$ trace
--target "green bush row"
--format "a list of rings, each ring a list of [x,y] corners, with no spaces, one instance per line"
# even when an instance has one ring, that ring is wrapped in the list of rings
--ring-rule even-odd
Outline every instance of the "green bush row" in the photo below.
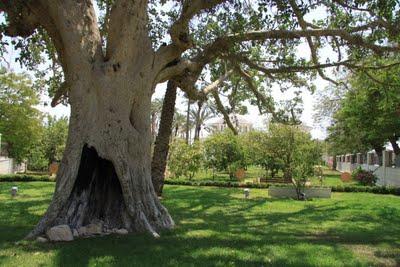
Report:
[[[242,183],[230,181],[197,181],[179,180],[167,179],[164,184],[173,185],[177,185],[200,186],[209,186],[224,187],[247,188],[261,188],[259,189],[267,188],[270,186],[289,187],[292,185],[284,184],[264,184]],[[400,195],[400,188],[393,187],[387,186],[344,186],[339,185],[331,187],[333,192],[366,192],[378,194],[387,194]]]
[[[0,175],[0,182],[30,182],[34,181],[49,182],[54,182],[55,180],[55,178],[47,175],[41,175],[23,174],[9,174],[5,175]]]
[[[166,179],[163,184],[174,185],[178,185],[199,186],[206,186],[227,187],[232,187],[251,188],[268,188],[269,184],[260,184],[246,183],[242,183],[234,181],[194,181],[182,180]]]
[[[332,187],[332,191],[335,192],[365,192],[379,194],[387,194],[400,195],[400,188],[398,187],[384,186],[344,186],[338,185]]]

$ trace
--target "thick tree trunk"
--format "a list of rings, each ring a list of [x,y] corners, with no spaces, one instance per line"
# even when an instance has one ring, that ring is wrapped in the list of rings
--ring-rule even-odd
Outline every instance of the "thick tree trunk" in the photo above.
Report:
[[[94,69],[91,73],[82,73],[84,78],[76,79],[70,94],[71,112],[68,141],[57,177],[56,189],[51,203],[46,213],[36,227],[27,237],[32,237],[43,234],[50,227],[62,224],[68,224],[72,229],[77,229],[88,224],[102,222],[103,232],[115,228],[125,228],[131,232],[149,232],[156,236],[160,230],[172,228],[174,223],[168,212],[161,204],[154,191],[151,179],[151,124],[150,119],[151,97],[154,80],[144,73],[152,73],[145,65],[133,78],[131,69],[118,71],[119,67],[113,64],[109,71],[106,64]],[[143,59],[138,62],[143,64]]]
[[[167,87],[162,108],[161,115],[160,124],[154,147],[152,163],[151,168],[152,180],[154,189],[157,195],[161,197],[163,188],[168,154],[169,150],[169,143],[172,131],[172,126],[174,114],[175,105],[176,97],[176,92],[177,86],[173,81],[169,81]]]

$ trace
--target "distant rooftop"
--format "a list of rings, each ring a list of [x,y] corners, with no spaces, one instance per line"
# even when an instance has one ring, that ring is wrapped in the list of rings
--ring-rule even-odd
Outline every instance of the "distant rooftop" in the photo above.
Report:
[[[252,125],[252,123],[246,119],[244,115],[235,114],[231,114],[229,115],[231,122],[237,125]],[[223,117],[221,117],[214,120],[210,120],[210,123],[208,124],[212,125],[225,124],[225,121]]]

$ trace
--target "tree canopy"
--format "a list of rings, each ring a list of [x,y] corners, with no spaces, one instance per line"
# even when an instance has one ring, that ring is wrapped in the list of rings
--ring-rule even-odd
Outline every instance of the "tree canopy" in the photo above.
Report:
[[[353,69],[364,68],[357,62],[367,54],[383,55],[399,51],[398,42],[399,5],[397,1],[295,1],[257,1],[222,0],[204,1],[199,0],[171,1],[140,1],[136,3],[126,0],[97,0],[98,20],[91,0],[80,4],[58,4],[53,1],[32,1],[28,3],[14,0],[1,2],[0,9],[5,12],[6,21],[1,28],[3,33],[2,44],[13,45],[20,51],[19,61],[31,70],[35,70],[38,76],[49,78],[49,90],[54,98],[52,105],[55,105],[68,96],[69,81],[67,58],[70,49],[82,50],[81,56],[93,58],[103,57],[107,60],[113,57],[118,58],[119,49],[131,50],[130,55],[134,53],[135,35],[145,38],[150,37],[154,60],[158,64],[156,84],[173,78],[191,99],[202,99],[214,91],[229,78],[229,90],[233,96],[249,98],[258,105],[261,112],[276,113],[268,88],[277,83],[283,91],[293,87],[314,89],[309,82],[318,75],[335,83],[323,69],[342,66]],[[89,18],[81,23],[90,31],[70,32],[76,40],[90,39],[86,46],[72,48],[62,26],[64,22],[73,16],[78,19]],[[130,8],[141,15],[144,21],[138,21],[129,15]],[[44,56],[51,62],[46,69],[36,67],[45,61]],[[57,16],[57,6],[66,10],[64,16]],[[9,41],[4,35],[23,37]],[[240,86],[246,89],[239,94],[234,91]],[[208,82],[205,73],[211,73],[212,83]],[[336,58],[324,56],[328,49]],[[131,26],[136,24],[143,26],[143,31]],[[227,111],[219,105],[219,112]],[[214,93],[212,97],[220,97]],[[200,85],[201,80],[205,86]]]
[[[29,77],[25,74],[17,74],[9,72],[4,69],[0,69],[0,132],[2,135],[2,141],[5,145],[4,149],[8,152],[9,156],[20,162],[27,158],[28,154],[40,137],[42,130],[41,126],[42,114],[35,106],[39,104],[39,99],[38,95],[32,88],[32,83]]]
[[[340,108],[333,114],[333,124],[329,130],[330,134],[328,139],[335,145],[337,150],[343,153],[354,152],[363,152],[370,149],[381,150],[385,143],[390,141],[397,153],[399,152],[396,142],[400,136],[400,118],[399,114],[400,102],[400,81],[399,76],[400,68],[396,59],[382,61],[373,57],[370,61],[374,61],[382,65],[394,65],[389,68],[377,68],[355,72],[348,75],[347,79],[348,87],[348,91],[340,102]]]

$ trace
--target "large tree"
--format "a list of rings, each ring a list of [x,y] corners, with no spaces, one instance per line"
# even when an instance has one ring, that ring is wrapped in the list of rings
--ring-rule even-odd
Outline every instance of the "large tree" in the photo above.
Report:
[[[370,58],[364,62],[374,62],[376,67],[357,71],[349,74],[346,80],[347,86],[347,91],[339,102],[340,108],[334,112],[332,125],[329,129],[329,141],[344,153],[353,152],[353,153],[364,152],[370,149],[375,149],[381,161],[385,143],[390,141],[397,156],[400,154],[400,150],[397,141],[400,135],[400,119],[399,115],[400,101],[400,85],[399,72],[400,68],[396,57],[385,61],[374,58]],[[392,66],[390,67],[378,67],[380,66]]]
[[[270,106],[264,93],[256,87],[251,75],[253,70],[265,74],[268,84],[279,83],[285,87],[306,85],[307,78],[313,78],[317,72],[324,79],[329,79],[322,69],[342,65],[352,67],[363,54],[372,52],[380,54],[398,51],[398,6],[395,1],[294,1],[253,1],[250,6],[247,1],[208,0],[161,1],[131,0],[99,1],[101,8],[101,20],[97,18],[93,1],[53,0],[5,0],[0,3],[0,10],[5,11],[6,21],[2,31],[5,35],[22,37],[30,45],[24,46],[24,40],[16,43],[24,50],[34,47],[36,42],[44,39],[54,47],[51,59],[61,65],[63,81],[60,87],[54,94],[53,105],[66,98],[72,107],[67,144],[58,174],[54,197],[46,213],[29,236],[32,237],[41,234],[52,225],[67,224],[74,228],[99,220],[104,221],[104,228],[124,227],[131,231],[147,231],[156,236],[159,230],[172,228],[174,223],[168,212],[160,203],[155,194],[151,181],[151,119],[151,97],[156,84],[172,79],[192,99],[204,99],[211,93],[217,100],[218,92],[207,87],[202,90],[196,90],[195,83],[207,67],[221,60],[226,60],[247,83],[266,111]],[[339,55],[336,61],[321,61],[318,55],[320,48],[330,46]],[[326,18],[314,22],[305,19],[317,9],[326,10]],[[309,46],[310,57],[296,51],[303,42]],[[259,47],[262,60],[251,53],[253,47]]]

